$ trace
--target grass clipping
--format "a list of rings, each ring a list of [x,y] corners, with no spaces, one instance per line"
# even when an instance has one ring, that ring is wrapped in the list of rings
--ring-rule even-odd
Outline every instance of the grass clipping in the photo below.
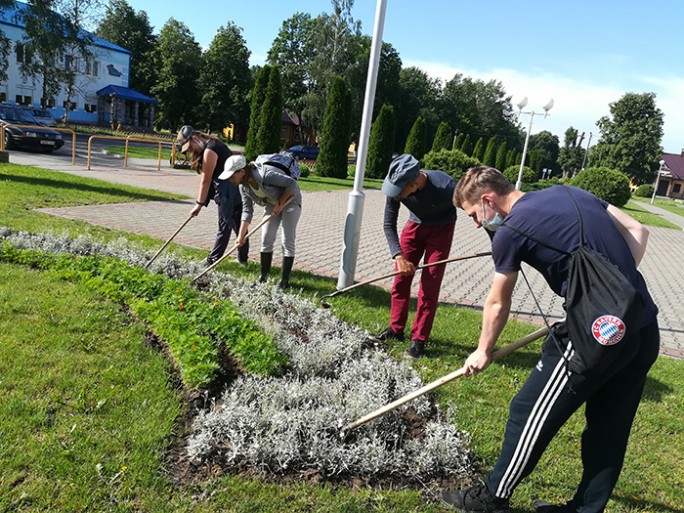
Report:
[[[421,482],[442,478],[465,478],[473,475],[474,467],[469,434],[454,427],[443,412],[423,396],[345,435],[341,427],[421,387],[422,383],[413,369],[404,362],[398,362],[381,350],[367,344],[365,332],[341,321],[309,300],[268,285],[253,286],[229,275],[215,272],[203,278],[201,285],[230,300],[240,311],[273,337],[279,348],[291,360],[288,372],[279,377],[241,376],[205,411],[199,412],[193,423],[193,430],[187,441],[187,455],[195,465],[216,465],[237,469],[259,469],[278,475],[312,471],[327,478],[395,479]],[[152,255],[123,241],[103,245],[88,240],[17,233],[0,228],[0,243],[5,241],[19,248],[80,255],[95,254],[112,256],[142,268]],[[177,279],[192,278],[202,269],[198,264],[189,263],[168,254],[156,260],[149,270]]]

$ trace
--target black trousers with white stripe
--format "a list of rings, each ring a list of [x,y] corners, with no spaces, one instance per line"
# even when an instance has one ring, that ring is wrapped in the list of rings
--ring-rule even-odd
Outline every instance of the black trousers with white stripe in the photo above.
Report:
[[[616,362],[603,374],[589,377],[569,372],[563,357],[571,358],[573,351],[566,335],[557,336],[558,344],[549,337],[544,343],[541,359],[518,394],[512,400],[501,453],[498,462],[487,478],[488,489],[497,497],[509,498],[521,480],[532,472],[547,446],[560,428],[582,404],[586,404],[585,410],[586,426],[582,435],[583,476],[571,504],[581,513],[597,513],[603,511],[620,474],[631,428],[643,390],[648,371],[657,358],[659,349],[659,334],[657,320],[640,330],[639,342],[624,350]]]

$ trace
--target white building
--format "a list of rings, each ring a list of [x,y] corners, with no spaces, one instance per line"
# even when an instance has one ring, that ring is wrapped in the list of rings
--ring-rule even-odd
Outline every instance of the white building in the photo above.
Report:
[[[151,127],[154,116],[154,105],[156,101],[129,88],[129,79],[131,52],[91,33],[93,58],[87,59],[73,55],[65,54],[58,59],[57,66],[63,66],[65,70],[73,69],[77,71],[74,91],[67,105],[66,84],[55,98],[49,98],[44,102],[56,119],[62,118],[67,108],[69,122],[111,124]],[[0,83],[0,103],[41,106],[42,82],[40,77],[23,77],[20,71],[20,64],[25,57],[22,41],[24,34],[22,14],[29,6],[25,3],[16,1],[14,6],[0,11],[0,29],[10,41],[11,49],[8,59],[7,80]]]

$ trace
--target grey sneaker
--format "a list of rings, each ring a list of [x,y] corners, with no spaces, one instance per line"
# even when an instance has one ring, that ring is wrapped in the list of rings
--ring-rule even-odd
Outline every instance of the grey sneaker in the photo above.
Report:
[[[496,497],[491,494],[484,483],[479,483],[467,489],[442,492],[441,497],[442,501],[445,506],[457,511],[488,513],[510,513],[509,500]]]
[[[375,342],[386,342],[391,340],[394,341],[403,341],[405,337],[403,332],[399,333],[394,332],[391,328],[388,328],[382,332],[378,334],[370,335],[368,337],[369,340]]]
[[[425,351],[425,342],[416,340],[413,340],[410,346],[405,353],[406,358],[415,359],[419,358],[424,355]]]

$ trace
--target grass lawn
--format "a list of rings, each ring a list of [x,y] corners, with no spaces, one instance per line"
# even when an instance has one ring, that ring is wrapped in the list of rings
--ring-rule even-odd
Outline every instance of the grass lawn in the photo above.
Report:
[[[656,214],[650,212],[640,205],[638,201],[630,200],[625,206],[621,207],[621,210],[643,224],[648,226],[652,226],[668,228],[679,230],[682,228]]]
[[[671,200],[661,199],[656,198],[654,201],[654,206],[661,208],[670,212],[684,217],[684,202]],[[650,200],[643,198],[635,198],[636,201],[650,204]]]
[[[49,272],[39,272],[19,266],[0,264],[0,302],[3,312],[0,323],[0,511],[291,512],[415,512],[436,513],[445,511],[418,490],[352,489],[331,484],[298,483],[282,485],[216,471],[211,477],[199,476],[191,483],[174,479],[168,450],[183,429],[184,401],[165,357],[145,343],[145,327],[117,306],[76,284],[59,280]],[[619,513],[671,513],[684,511],[684,374],[684,362],[661,356],[651,372],[631,440],[623,473],[607,511]],[[122,236],[153,249],[162,242],[33,212],[36,207],[163,199],[172,196],[26,167],[0,164],[0,224],[15,229],[84,235],[102,241]],[[434,396],[441,405],[456,405],[458,426],[470,432],[485,471],[493,465],[501,442],[509,402],[538,359],[539,341],[523,348],[476,378],[458,380],[440,389]],[[559,433],[534,473],[524,481],[514,496],[513,505],[521,511],[531,511],[528,498],[534,493],[550,500],[567,499],[579,480],[582,415],[579,411]],[[429,356],[413,364],[427,383],[460,367],[477,340],[482,316],[477,311],[442,305],[437,314]],[[373,331],[386,326],[390,294],[378,288],[365,287],[331,301],[336,316]],[[319,297],[334,291],[335,281],[296,271],[292,279],[304,294]],[[535,328],[511,321],[499,344],[512,342]],[[227,263],[221,269],[254,280],[258,266]],[[169,249],[189,258],[199,258],[206,253],[172,245]],[[399,356],[407,344],[391,345],[390,352]]]

